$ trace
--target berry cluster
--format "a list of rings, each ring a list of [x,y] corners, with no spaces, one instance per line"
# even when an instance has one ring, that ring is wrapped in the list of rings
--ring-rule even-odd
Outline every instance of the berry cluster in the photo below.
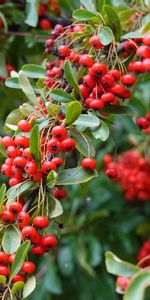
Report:
[[[143,158],[138,152],[134,151],[128,151],[123,154],[123,155],[119,157],[117,163],[112,162],[112,159],[110,155],[106,155],[104,158],[104,162],[106,165],[106,170],[105,172],[107,176],[113,179],[114,179],[120,183],[122,188],[125,192],[125,198],[129,201],[137,200],[142,201],[144,201],[149,200],[150,196],[150,162],[148,158]]]
[[[137,118],[136,123],[142,131],[142,129],[146,130],[144,129],[149,129],[150,125],[150,113],[149,111],[145,117],[141,117]]]

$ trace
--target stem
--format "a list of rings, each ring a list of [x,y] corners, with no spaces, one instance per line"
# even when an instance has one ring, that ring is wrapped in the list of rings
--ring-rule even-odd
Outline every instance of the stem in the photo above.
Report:
[[[25,212],[29,211],[33,202],[38,191],[38,189],[34,190],[33,190],[29,199],[26,203],[23,208],[24,213]]]

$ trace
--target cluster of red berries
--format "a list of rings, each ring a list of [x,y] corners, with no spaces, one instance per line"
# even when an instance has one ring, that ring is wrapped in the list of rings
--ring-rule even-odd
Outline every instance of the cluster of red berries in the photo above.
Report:
[[[7,73],[7,77],[10,77],[11,71],[15,71],[15,67],[11,66],[13,65],[7,64],[6,67]],[[2,81],[6,80],[6,78],[2,76],[0,76],[0,81]],[[1,27],[1,18],[0,20],[0,29]]]
[[[142,131],[143,128],[145,130],[146,128],[146,130],[150,128],[150,113],[149,111],[145,117],[141,117],[137,118],[136,123]]]
[[[150,199],[150,162],[148,158],[145,158],[141,156],[139,152],[133,151],[128,151],[123,154],[123,155],[119,157],[117,163],[112,162],[112,157],[109,155],[105,155],[104,158],[104,162],[106,165],[106,170],[105,172],[107,176],[113,179],[114,179],[120,183],[122,188],[125,192],[125,198],[129,201],[137,200],[142,201],[146,201]]]
[[[144,261],[140,263],[141,268],[142,267],[145,267],[150,266],[150,239],[149,239],[145,241],[141,247],[137,255],[137,260],[138,262],[142,261]]]
[[[49,18],[49,13],[60,14],[60,11],[59,4],[58,0],[48,0],[47,3],[40,3],[39,7],[39,11],[38,14],[40,18],[39,21],[39,27],[44,30],[50,30],[52,28],[52,24]]]

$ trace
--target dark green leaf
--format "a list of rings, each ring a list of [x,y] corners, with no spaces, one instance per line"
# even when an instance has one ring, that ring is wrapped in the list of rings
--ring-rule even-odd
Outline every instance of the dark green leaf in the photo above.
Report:
[[[71,124],[78,118],[81,113],[82,109],[82,106],[79,101],[74,101],[70,102],[67,106],[66,113],[65,124],[66,126]]]
[[[4,27],[3,29],[6,33],[8,30],[8,26],[6,17],[0,10],[0,17],[3,23],[3,27]]]
[[[1,61],[0,66],[0,76],[4,77],[2,78],[7,78],[8,75],[7,74],[6,64],[5,57],[5,53],[4,52],[0,52],[0,63]]]
[[[103,7],[105,3],[105,0],[96,0],[97,4],[97,8],[98,12],[102,12],[103,11]]]
[[[41,159],[41,155],[40,138],[40,134],[39,125],[37,124],[35,125],[34,126],[31,131],[30,140],[30,149],[31,153],[38,165],[40,168]]]
[[[10,129],[14,130],[14,131],[18,129],[17,123],[24,117],[20,110],[21,109],[16,109],[12,111],[7,117],[5,121],[5,125]]]
[[[30,241],[24,241],[17,251],[15,257],[14,261],[11,268],[10,277],[10,282],[14,276],[19,272],[26,258],[28,251],[30,247]]]
[[[20,183],[8,189],[7,194],[8,199],[7,204],[9,207],[10,203],[11,203],[20,195],[21,195],[27,191],[29,191],[35,187],[36,186],[34,182],[30,181],[25,181],[27,182]]]
[[[80,94],[80,92],[78,84],[76,78],[75,73],[69,61],[67,59],[66,62],[64,64],[64,74],[67,81],[75,90],[77,92]]]
[[[34,290],[36,286],[36,279],[34,275],[33,275],[29,277],[28,278],[25,284],[23,292],[23,297],[25,298],[29,296]]]
[[[121,28],[120,21],[116,12],[110,5],[104,5],[104,10],[107,16],[107,18],[106,25],[110,27],[111,27],[112,30],[116,40],[119,41],[121,36]]]
[[[56,198],[51,198],[50,201],[50,218],[55,218],[63,214],[63,208],[59,200],[55,199]]]
[[[27,97],[33,105],[39,106],[39,104],[37,98],[31,85],[25,73],[21,70],[20,72],[19,70],[19,75],[18,80],[21,88]]]
[[[139,267],[124,261],[123,261],[116,256],[111,252],[106,252],[106,261],[105,259],[106,267],[108,272],[114,275],[121,276],[130,277],[137,273],[140,269]]]
[[[58,263],[61,273],[66,276],[69,276],[73,273],[74,269],[74,263],[73,261],[74,257],[73,252],[71,248],[72,247],[67,246],[65,247],[61,247],[61,248],[58,255]]]
[[[80,20],[84,21],[92,19],[96,17],[97,19],[97,14],[85,9],[80,9],[76,10],[73,14],[73,17],[76,19],[82,21]]]
[[[19,281],[13,284],[13,286],[12,290],[11,291],[13,297],[16,293],[17,293],[23,290],[24,286],[24,282],[20,281]]]
[[[27,16],[25,22],[25,23],[29,25],[29,26],[36,27],[38,22],[38,16],[39,4],[39,0],[27,0],[26,3],[26,12]]]
[[[125,300],[132,300],[134,299],[143,300],[145,299],[144,295],[145,296],[146,289],[149,285],[150,287],[150,273],[147,269],[147,271],[142,270],[136,274],[132,279],[131,282],[128,287],[123,298]]]
[[[95,156],[95,149],[91,139],[90,138],[87,134],[83,133],[82,133],[76,129],[70,129],[70,131],[76,143],[76,147],[80,153],[81,152],[85,157],[91,157]]]
[[[106,124],[106,123],[101,120],[101,124],[100,125],[97,129],[92,132],[93,136],[97,139],[101,139],[99,140],[106,141],[108,139],[109,135],[109,128]]]
[[[46,180],[48,187],[48,188],[52,188],[56,183],[57,181],[58,175],[55,171],[51,170],[46,179]]]
[[[53,89],[50,93],[50,97],[54,100],[61,103],[66,103],[72,101],[74,101],[75,100],[73,96],[70,94],[60,89]]]
[[[18,229],[13,226],[9,226],[6,230],[2,240],[2,246],[5,252],[10,255],[11,254],[15,253],[16,251],[19,247],[21,243],[21,233],[19,233]]]
[[[27,77],[32,78],[38,78],[45,77],[46,75],[46,69],[44,67],[37,65],[31,64],[26,64],[28,65],[24,65],[22,68],[22,70],[23,70]]]
[[[81,183],[86,182],[97,176],[97,172],[95,171],[89,171],[87,172],[82,169],[82,167],[76,167],[78,168],[67,169],[58,174],[58,178],[57,185],[68,185],[77,184]]]
[[[114,37],[113,33],[111,29],[112,28],[110,28],[106,26],[100,26],[99,33],[98,35],[101,42],[104,46],[108,45],[113,41]]]
[[[100,122],[100,120],[95,116],[89,114],[85,115],[87,114],[81,114],[78,118],[74,123],[74,125],[82,126],[87,127],[94,127],[99,126]]]
[[[109,106],[105,106],[104,111],[104,112],[112,114],[118,114],[129,115],[133,115],[134,113],[134,112],[131,107],[127,106],[120,106],[122,105],[118,106],[116,106],[110,105],[112,106],[107,105]]]
[[[0,213],[3,209],[3,204],[5,199],[6,191],[6,185],[4,184],[2,184],[0,190]]]

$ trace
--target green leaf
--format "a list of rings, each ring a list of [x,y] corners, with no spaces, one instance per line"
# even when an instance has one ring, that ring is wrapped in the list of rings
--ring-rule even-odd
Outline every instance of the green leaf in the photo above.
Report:
[[[79,88],[75,74],[75,73],[70,63],[70,61],[66,60],[64,64],[64,74],[67,81],[75,90],[77,92],[80,94],[81,94]]]
[[[100,120],[95,116],[88,114],[81,114],[78,118],[73,124],[75,125],[87,127],[94,127],[99,126],[100,122]]]
[[[106,265],[106,268],[108,272],[114,275],[121,276],[130,277],[137,273],[140,269],[139,267],[124,261],[123,261],[116,256],[111,252],[106,252],[105,258],[106,257],[105,261]]]
[[[5,252],[10,255],[11,254],[15,253],[16,251],[19,247],[21,243],[21,235],[17,229],[13,226],[9,226],[6,230],[3,237],[2,242],[2,246]]]
[[[135,30],[137,31],[130,32],[123,35],[122,35],[121,39],[125,39],[136,38],[143,38],[144,36],[144,34],[142,34],[138,31],[140,30]]]
[[[66,103],[72,101],[74,101],[75,100],[73,96],[70,94],[60,89],[53,89],[50,93],[50,97],[55,101],[62,103]],[[77,82],[74,83],[77,84]]]
[[[82,106],[79,101],[74,101],[70,102],[67,106],[66,113],[65,124],[66,126],[71,124],[78,118],[81,113],[82,109]]]
[[[75,11],[74,10],[73,17],[74,18],[81,21],[86,21],[92,19],[96,17],[97,19],[97,14],[85,9],[79,9]]]
[[[1,185],[0,192],[0,212],[2,212],[3,208],[3,204],[5,199],[6,191],[6,185],[4,183]]]
[[[6,277],[2,275],[0,275],[0,283],[4,285],[6,284]]]
[[[85,8],[89,11],[95,12],[95,10],[96,12],[95,7],[92,0],[81,0],[81,4],[84,5]]]
[[[97,139],[99,139],[104,142],[105,141],[108,139],[109,135],[109,128],[106,124],[106,123],[101,120],[101,124],[100,125],[97,129],[92,132],[93,136]]]
[[[57,115],[60,108],[59,105],[53,104],[49,102],[46,102],[46,107],[50,116],[56,116]]]
[[[17,293],[23,290],[24,286],[24,282],[20,281],[19,281],[13,284],[13,286],[12,290],[11,291],[13,297],[16,293]]]
[[[75,268],[74,263],[74,255],[71,247],[67,246],[62,246],[58,254],[58,262],[59,268],[61,272],[64,276],[69,276],[73,274]]]
[[[114,36],[112,31],[111,28],[110,28],[106,26],[100,26],[99,33],[98,35],[101,43],[105,46],[108,45],[114,40]]]
[[[24,104],[20,105],[19,110],[20,108],[20,111],[23,115],[27,117],[34,112],[35,112],[35,109],[31,104],[27,103],[22,103]]]
[[[122,25],[126,22],[128,22],[130,18],[134,15],[136,15],[134,14],[138,11],[136,9],[132,8],[128,8],[118,13],[118,16]]]
[[[121,37],[121,28],[120,21],[116,12],[110,5],[104,5],[104,10],[107,16],[106,25],[112,29],[114,35],[116,40],[119,41]]]
[[[85,182],[87,182],[93,178],[97,176],[97,172],[95,171],[90,171],[86,172],[86,171],[81,168],[83,167],[77,167],[75,168],[67,169],[63,171],[58,174],[58,178],[57,185],[68,185],[77,184]]]
[[[145,299],[144,295],[145,296],[146,289],[149,285],[150,287],[150,272],[145,270],[144,272],[144,270],[139,272],[132,278],[131,282],[128,287],[123,298],[125,300],[132,300],[134,299],[143,300]]]
[[[50,218],[55,218],[63,214],[63,208],[59,200],[55,199],[56,198],[51,198],[50,201]]]
[[[20,84],[19,86],[18,78],[12,77],[10,78],[9,78],[5,81],[5,85],[10,88],[19,89],[21,89]]]
[[[28,278],[25,284],[23,292],[23,297],[25,298],[29,296],[34,290],[36,286],[36,279],[34,275],[33,275],[29,277]]]
[[[52,188],[55,184],[56,186],[58,175],[55,171],[51,170],[46,179],[47,184],[48,188]]]
[[[105,113],[116,114],[131,115],[135,114],[134,113],[134,112],[131,107],[127,106],[120,106],[122,105],[117,106],[113,105],[115,106],[112,105],[108,106],[110,105],[106,105],[104,109],[103,109]]]
[[[24,241],[22,244],[18,249],[16,253],[14,261],[11,268],[10,277],[10,282],[14,276],[19,272],[26,258],[28,251],[30,247],[30,241],[26,240],[28,241]]]
[[[7,157],[6,150],[4,146],[2,144],[2,138],[0,136],[0,153],[5,157]]]
[[[1,51],[0,52],[0,63],[1,61],[0,66],[0,76],[4,77],[2,78],[7,78],[8,75],[7,74],[6,64],[5,57],[5,53]]]
[[[105,0],[98,0],[96,1],[97,3],[97,8],[98,12],[102,12],[103,11],[103,7],[105,3]]]
[[[37,78],[46,77],[46,69],[43,67],[38,65],[32,64],[27,64],[23,66],[22,69],[26,75],[27,77],[32,78]]]
[[[23,119],[24,116],[23,115],[20,110],[21,109],[16,109],[12,111],[7,117],[5,121],[5,126],[6,126],[10,129],[14,130],[14,131],[18,129],[18,126],[17,125],[20,120]]]
[[[37,98],[31,85],[25,73],[21,70],[20,72],[19,70],[19,75],[18,79],[20,86],[24,93],[33,105],[39,106],[39,104]]]
[[[92,142],[92,141],[88,135],[82,132],[82,133],[75,128],[76,129],[70,129],[70,131],[76,143],[76,147],[80,153],[81,153],[86,157],[94,157],[95,155],[95,148]]]
[[[40,138],[40,134],[39,125],[38,124],[34,125],[34,126],[31,131],[30,140],[30,145],[29,145],[31,153],[38,165],[40,168],[41,159],[41,155]]]
[[[25,22],[28,25],[34,27],[36,27],[38,22],[38,16],[39,4],[39,0],[27,0],[26,3],[26,12],[27,16]]]
[[[29,191],[35,187],[37,185],[34,182],[30,181],[26,181],[22,183],[20,183],[8,189],[7,194],[6,194],[8,199],[7,204],[8,207],[18,196],[23,194],[27,191]]]
[[[79,247],[80,251],[78,251],[77,256],[78,261],[80,265],[86,272],[87,273],[92,277],[94,278],[96,275],[95,271],[87,261],[87,250],[84,246],[84,245],[80,243]]]

